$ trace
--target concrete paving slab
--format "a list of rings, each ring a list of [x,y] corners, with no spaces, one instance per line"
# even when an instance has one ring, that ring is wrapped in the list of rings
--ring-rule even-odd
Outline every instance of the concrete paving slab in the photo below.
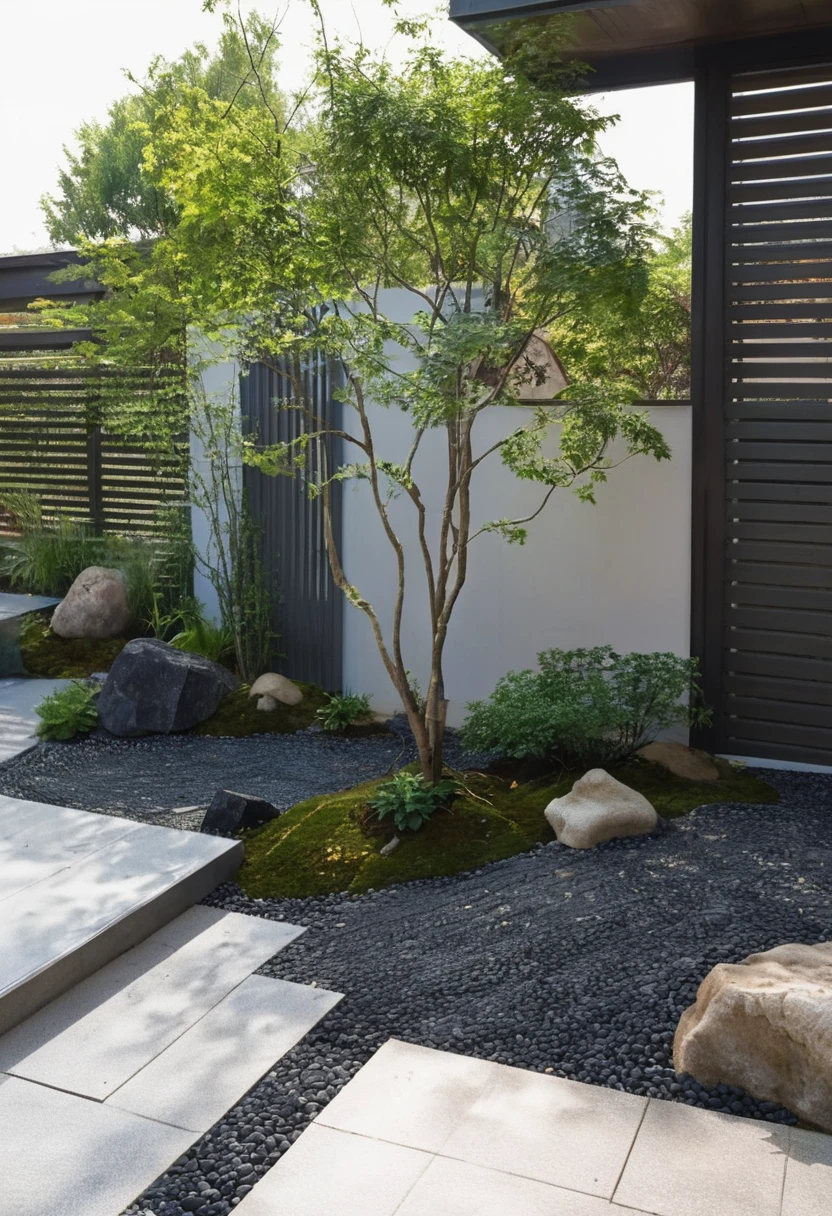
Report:
[[[394,1216],[403,1200],[430,1163],[431,1155],[413,1149],[312,1124],[273,1169],[264,1176],[234,1210],[236,1216],[339,1216]]]
[[[614,1197],[615,1203],[666,1216],[779,1216],[789,1142],[789,1128],[668,1102],[651,1101]]]
[[[141,825],[135,822],[97,815],[69,808],[55,807],[0,796],[0,901],[71,866],[75,862],[135,832]]]
[[[4,1216],[106,1216],[116,1216],[187,1149],[194,1139],[193,1134],[131,1115],[91,1101],[14,1078],[0,1077],[0,1208]]]
[[[135,829],[91,855],[4,900],[0,926],[0,1033],[7,1030],[173,919],[234,873],[242,857],[241,843],[140,824]]]
[[[66,680],[15,678],[0,679],[0,764],[30,749],[37,744],[36,732],[40,721],[34,709],[44,698],[70,682]]]
[[[110,1105],[197,1132],[205,1132],[218,1121],[282,1056],[299,1042],[342,997],[326,990],[255,975],[247,979],[108,1099]]]
[[[61,601],[57,598],[4,592],[0,592],[0,621],[26,615],[31,612],[47,609],[55,606]]]
[[[0,1038],[0,1071],[102,1101],[122,1086],[191,1029],[261,965],[304,931],[299,927],[205,907],[195,907]],[[176,1056],[180,1076],[171,1076],[170,1085],[181,1097],[197,1102],[199,1096],[192,1093],[192,1066],[198,1069],[206,1062],[183,1051]],[[277,1049],[251,1083],[282,1053]],[[211,1089],[215,1080],[206,1070],[201,1080]],[[233,1103],[233,1098],[217,1112],[222,1115]],[[224,1042],[232,1056],[233,1038]],[[243,1085],[233,1096],[243,1094],[249,1086]],[[150,1117],[163,1118],[162,1114],[149,1111]],[[207,1040],[195,1049],[207,1050]],[[164,1067],[155,1077],[166,1076]]]
[[[617,1216],[627,1216],[624,1209],[614,1208],[604,1199],[555,1187],[536,1181],[440,1156],[434,1159],[397,1210],[396,1216]]]
[[[425,1048],[390,1039],[320,1114],[316,1121],[330,1127],[392,1142],[430,1152],[439,1152],[453,1130],[495,1075],[498,1066],[479,1060]]]
[[[791,1128],[789,1142],[789,1157],[787,1163],[782,1209],[782,1216],[828,1216],[832,1211],[832,1136],[795,1128]]]
[[[501,1067],[489,1085],[460,1121],[442,1148],[442,1154],[568,1189],[611,1199],[645,1113],[648,1099],[604,1088],[586,1085],[515,1068]]]

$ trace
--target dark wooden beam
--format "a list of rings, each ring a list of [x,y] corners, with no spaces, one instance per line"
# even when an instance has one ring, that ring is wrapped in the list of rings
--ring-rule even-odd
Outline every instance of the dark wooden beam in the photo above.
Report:
[[[0,324],[0,352],[68,349],[77,342],[92,340],[93,335],[91,330],[85,329],[45,330],[23,329],[3,329]]]

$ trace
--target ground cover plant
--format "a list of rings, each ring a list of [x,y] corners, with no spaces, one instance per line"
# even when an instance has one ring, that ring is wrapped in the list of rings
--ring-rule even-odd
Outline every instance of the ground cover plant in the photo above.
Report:
[[[98,714],[95,702],[99,687],[76,681],[57,690],[42,700],[35,710],[40,720],[37,732],[39,737],[46,741],[68,741],[80,734],[89,734],[98,724]]]
[[[265,712],[257,709],[256,698],[249,696],[249,685],[244,685],[225,697],[216,713],[195,728],[193,733],[201,736],[222,737],[243,737],[260,734],[285,734],[307,729],[315,723],[318,711],[325,704],[326,694],[318,685],[297,682],[303,694],[303,700],[294,706],[278,703],[276,709]]]
[[[342,731],[371,715],[371,704],[369,695],[346,692],[327,694],[327,703],[317,711],[317,719],[325,731]]]
[[[377,781],[340,793],[307,799],[268,825],[245,836],[245,859],[238,879],[245,893],[256,898],[313,897],[341,891],[357,893],[411,880],[449,876],[522,853],[555,839],[542,813],[550,800],[568,792],[579,772],[523,782],[495,773],[448,773],[458,789],[448,808],[437,810],[418,831],[405,831],[395,852],[383,857],[379,850],[389,840],[393,829],[368,812],[389,781]],[[677,778],[659,766],[638,759],[612,772],[615,777],[645,795],[663,818],[673,819],[708,803],[764,803],[778,801],[776,790],[752,774],[721,761],[719,782],[696,783]],[[420,774],[408,772],[410,781]]]
[[[698,727],[709,722],[709,714],[700,704],[698,661],[660,652],[619,655],[609,646],[569,651],[553,649],[538,654],[538,671],[510,672],[500,680],[488,700],[470,703],[463,731],[463,744],[472,751],[496,752],[510,760],[531,760],[570,768],[618,765],[630,759],[636,752],[672,726]]]
[[[128,637],[100,640],[62,638],[52,632],[48,620],[40,614],[29,614],[22,623],[20,639],[21,655],[24,669],[28,676],[57,679],[82,679],[96,673],[107,672],[126,643]]]

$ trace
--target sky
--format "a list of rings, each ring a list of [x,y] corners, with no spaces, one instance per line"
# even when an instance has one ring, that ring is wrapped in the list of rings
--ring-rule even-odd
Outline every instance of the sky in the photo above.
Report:
[[[140,78],[156,54],[173,60],[196,41],[215,42],[221,26],[221,15],[202,12],[202,0],[0,0],[0,27],[3,31],[2,72],[4,102],[0,108],[0,133],[5,179],[0,190],[0,253],[24,252],[49,246],[39,207],[40,196],[55,189],[63,146],[73,144],[73,133],[84,120],[105,120],[110,103],[129,90],[125,70]],[[603,139],[603,150],[617,159],[631,186],[659,191],[665,198],[663,220],[670,227],[691,207],[693,88],[685,84],[615,93],[595,100],[601,112],[621,115],[621,123]],[[313,29],[309,5],[300,0],[259,0],[255,7],[267,15],[281,15],[285,50],[281,72],[285,88],[298,87],[304,79]],[[348,38],[361,36],[368,45],[386,46],[390,38],[392,16],[379,0],[320,0],[329,28]],[[471,54],[486,54],[473,40],[446,20],[437,24],[437,35],[451,50]],[[402,12],[417,16],[434,7],[433,0],[400,0]],[[253,6],[243,0],[243,12]]]

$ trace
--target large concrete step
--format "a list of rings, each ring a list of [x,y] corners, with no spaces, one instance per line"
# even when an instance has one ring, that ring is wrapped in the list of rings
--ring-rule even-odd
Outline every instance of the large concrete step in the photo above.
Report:
[[[339,994],[251,974],[304,931],[299,927],[197,906],[0,1038],[0,1211],[7,1216],[116,1216],[222,1116],[340,1000]]]
[[[148,825],[77,810],[0,797],[0,1030],[2,1034],[173,920],[236,872],[242,859],[241,843]]]

